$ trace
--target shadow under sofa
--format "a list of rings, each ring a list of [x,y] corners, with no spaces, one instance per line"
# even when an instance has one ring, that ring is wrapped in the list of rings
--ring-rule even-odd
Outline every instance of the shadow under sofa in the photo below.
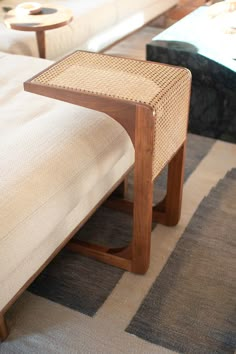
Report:
[[[0,53],[0,136],[0,284],[0,340],[7,336],[4,319],[4,315],[10,306],[34,279],[37,275],[60,250],[101,203],[122,181],[134,163],[134,150],[130,139],[125,131],[119,124],[102,113],[32,94],[23,91],[23,82],[50,65],[51,61],[29,57]]]

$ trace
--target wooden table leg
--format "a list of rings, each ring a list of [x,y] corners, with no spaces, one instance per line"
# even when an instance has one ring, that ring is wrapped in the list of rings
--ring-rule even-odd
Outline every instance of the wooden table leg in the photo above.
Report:
[[[150,259],[151,236],[152,214],[153,188],[152,173],[153,136],[153,127],[154,123],[152,113],[145,107],[138,107],[137,110],[135,132],[135,156],[134,179],[134,193],[133,216],[133,229],[131,269],[134,273],[144,274],[148,270]]]
[[[167,188],[167,192],[165,197],[162,202],[157,204],[153,209],[153,221],[163,224],[167,226],[175,226],[178,222],[180,218],[181,213],[182,199],[183,186],[184,178],[184,165],[185,159],[186,141],[179,149],[175,155],[169,163],[168,169]]]
[[[183,190],[184,174],[184,167],[186,147],[186,141],[181,147],[173,158],[170,162],[168,168],[167,192],[166,199],[166,226],[175,226],[179,221],[181,215],[182,197]]]
[[[42,58],[46,58],[46,54],[45,41],[45,32],[43,31],[37,31],[36,34],[38,49],[39,53],[39,57]]]

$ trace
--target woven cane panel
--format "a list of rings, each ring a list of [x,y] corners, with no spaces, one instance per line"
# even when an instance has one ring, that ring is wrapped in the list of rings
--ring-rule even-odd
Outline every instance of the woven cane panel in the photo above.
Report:
[[[188,102],[189,82],[190,78],[189,73],[185,69],[154,63],[145,62],[79,51],[74,53],[36,77],[32,82],[45,85],[82,92],[107,96],[116,99],[121,99],[137,103],[145,104],[150,106],[156,119],[154,138],[153,173],[153,179],[155,178],[184,141],[186,136],[187,122]]]
[[[182,77],[177,77],[172,81],[172,85],[170,89],[166,91],[165,95],[159,98],[156,104],[160,107],[157,113],[157,118],[155,122],[154,138],[153,167],[153,179],[159,174],[169,160],[182,145],[186,138],[188,118],[190,85],[188,72],[182,70]]]

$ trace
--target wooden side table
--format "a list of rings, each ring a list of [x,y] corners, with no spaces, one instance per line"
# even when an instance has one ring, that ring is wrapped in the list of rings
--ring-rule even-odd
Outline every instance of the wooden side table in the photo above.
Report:
[[[143,274],[148,270],[150,255],[151,233],[152,220],[170,226],[176,225],[179,221],[181,208],[184,167],[184,159],[187,130],[191,79],[191,73],[186,69],[160,64],[86,52],[77,51],[24,83],[24,90],[106,113],[124,127],[129,135],[135,150],[134,179],[134,202],[123,199],[112,199],[108,201],[110,206],[133,215],[133,238],[130,246],[119,249],[113,249],[78,241],[73,241],[68,245],[69,249],[133,272]],[[166,198],[157,205],[153,207],[153,182],[167,164],[169,164]]]
[[[37,42],[39,53],[40,58],[46,58],[45,35],[45,31],[61,27],[66,25],[71,22],[73,17],[70,9],[63,7],[54,5],[56,6],[48,6],[42,7],[41,12],[37,14],[29,15],[17,13],[16,9],[9,11],[6,15],[4,19],[6,26],[12,29],[22,31],[35,31],[36,35]]]

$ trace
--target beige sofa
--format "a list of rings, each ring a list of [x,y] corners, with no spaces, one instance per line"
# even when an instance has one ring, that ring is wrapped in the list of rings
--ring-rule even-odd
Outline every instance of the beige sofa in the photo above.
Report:
[[[143,25],[155,17],[163,13],[176,4],[179,0],[86,0],[57,0],[56,3],[72,9],[74,19],[70,24],[61,28],[50,30],[46,32],[46,38],[47,58],[55,60],[76,49],[80,49],[92,51],[98,51],[107,46]],[[34,56],[38,56],[38,51],[34,32],[26,32],[11,30],[6,28],[3,22],[4,14],[2,8],[3,6],[14,7],[23,1],[20,0],[2,0],[0,3],[0,51],[16,54],[20,54]],[[40,3],[46,4],[55,3],[55,0],[45,0]]]
[[[126,132],[119,124],[102,113],[31,94],[23,91],[23,82],[48,66],[50,61],[36,58],[0,53],[0,118],[0,281],[0,338],[4,338],[3,316],[9,307],[32,280],[35,275],[66,242],[75,228],[88,217],[101,200],[119,184],[134,162],[133,146]]]

